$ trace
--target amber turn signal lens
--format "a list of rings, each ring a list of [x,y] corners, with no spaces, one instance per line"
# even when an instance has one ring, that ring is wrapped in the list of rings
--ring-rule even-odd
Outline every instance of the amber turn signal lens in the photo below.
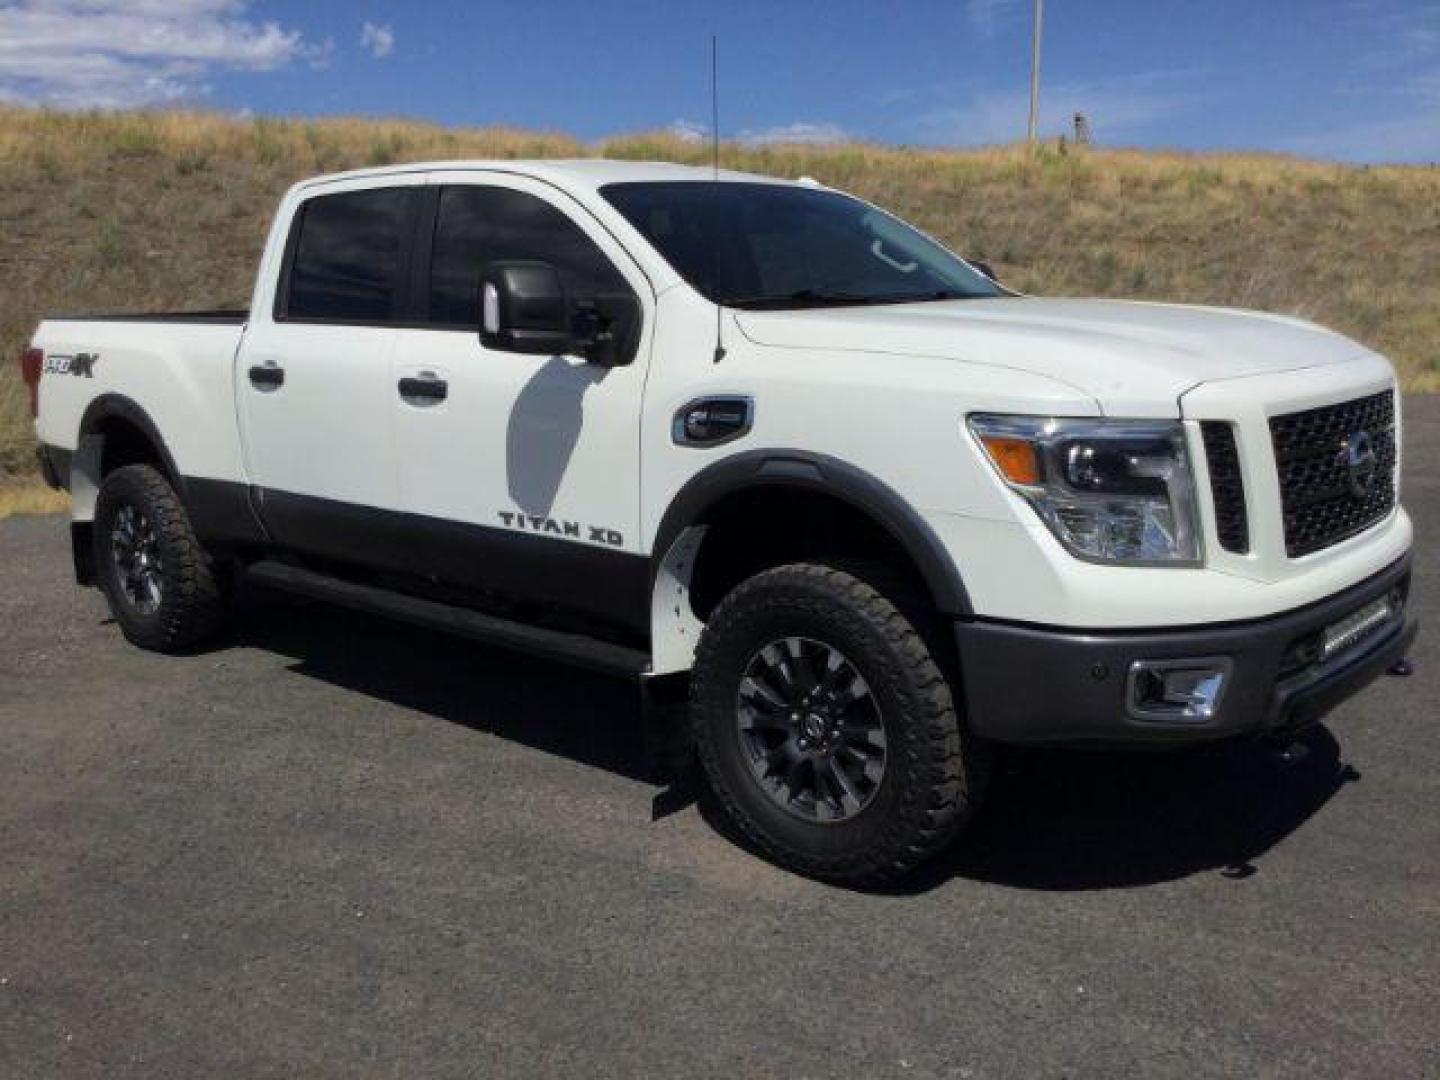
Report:
[[[1013,484],[1027,486],[1038,486],[1041,481],[1040,463],[1035,446],[1026,439],[1001,436],[981,436],[981,440],[993,461],[1004,477]]]

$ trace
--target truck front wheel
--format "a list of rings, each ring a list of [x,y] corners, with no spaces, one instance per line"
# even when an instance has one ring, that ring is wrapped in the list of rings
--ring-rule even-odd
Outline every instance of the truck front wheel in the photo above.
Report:
[[[692,682],[692,710],[697,747],[710,784],[731,820],[768,858],[810,876],[855,885],[879,885],[903,875],[949,843],[972,812],[978,790],[976,756],[961,730],[949,685],[923,637],[892,599],[857,575],[825,565],[795,564],[766,571],[737,586],[714,610],[699,644]]]
[[[210,559],[196,537],[183,505],[165,477],[151,465],[133,465],[116,469],[104,478],[97,497],[93,537],[96,578],[125,637],[134,644],[153,651],[176,652],[199,642],[217,631],[225,615],[225,600]]]

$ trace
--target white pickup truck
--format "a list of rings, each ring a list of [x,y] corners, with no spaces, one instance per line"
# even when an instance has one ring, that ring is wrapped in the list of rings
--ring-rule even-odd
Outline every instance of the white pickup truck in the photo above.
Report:
[[[1293,317],[1196,307],[1023,297],[879,208],[821,185],[666,165],[596,161],[427,163],[322,177],[294,186],[280,203],[248,312],[45,319],[21,363],[36,400],[42,469],[71,493],[77,578],[102,588],[126,637],[149,650],[186,649],[218,628],[235,575],[685,691],[697,754],[722,806],[752,843],[774,860],[823,879],[872,884],[903,873],[947,844],[977,808],[993,743],[1185,745],[1228,737],[1285,739],[1402,659],[1417,629],[1407,610],[1412,526],[1398,502],[1400,418],[1392,365],[1362,345]]]

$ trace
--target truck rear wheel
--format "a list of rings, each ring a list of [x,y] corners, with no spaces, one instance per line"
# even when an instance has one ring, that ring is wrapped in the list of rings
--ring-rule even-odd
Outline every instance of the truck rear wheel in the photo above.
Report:
[[[93,537],[96,577],[126,638],[138,647],[161,652],[176,652],[211,636],[223,622],[226,605],[212,562],[196,537],[184,507],[166,478],[151,465],[130,465],[107,474],[98,492]]]
[[[921,634],[893,600],[855,574],[824,565],[796,564],[768,570],[739,585],[714,610],[699,645],[692,682],[692,711],[698,752],[713,790],[738,829],[771,860],[816,878],[857,885],[877,885],[900,877],[947,845],[972,813],[979,787],[975,756],[962,733],[948,683]]]

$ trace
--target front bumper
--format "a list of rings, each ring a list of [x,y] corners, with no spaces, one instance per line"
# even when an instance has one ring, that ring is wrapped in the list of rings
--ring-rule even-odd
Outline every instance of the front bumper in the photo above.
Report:
[[[976,620],[955,624],[970,728],[976,735],[1002,742],[1041,744],[1184,744],[1241,735],[1282,734],[1309,725],[1372,681],[1406,653],[1417,633],[1418,623],[1409,613],[1410,558],[1409,554],[1378,574],[1323,601],[1264,619],[1194,628],[1141,631],[1074,631]],[[1127,706],[1127,675],[1134,661],[1226,656],[1234,665],[1214,715],[1203,722],[1136,720]],[[1305,646],[1326,628],[1387,593],[1400,597],[1399,615],[1324,662],[1305,659]]]

